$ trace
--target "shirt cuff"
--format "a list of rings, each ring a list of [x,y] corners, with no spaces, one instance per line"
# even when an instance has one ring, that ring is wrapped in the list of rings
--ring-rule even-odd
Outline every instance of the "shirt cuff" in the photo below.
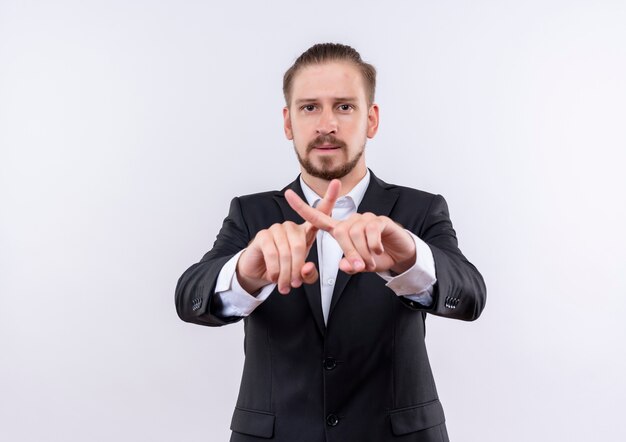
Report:
[[[267,299],[276,286],[274,283],[270,283],[259,290],[255,296],[249,293],[242,288],[236,276],[236,268],[238,260],[245,248],[231,258],[222,268],[218,276],[216,284],[215,294],[221,301],[223,307],[221,311],[216,313],[224,317],[235,316],[246,317]]]
[[[386,286],[393,290],[399,296],[404,296],[418,302],[423,305],[428,306],[432,304],[432,297],[433,287],[437,280],[436,278],[434,258],[430,247],[422,240],[411,232],[406,230],[414,240],[416,249],[416,262],[412,267],[403,273],[398,275],[392,275],[390,271],[378,272],[378,275],[382,277],[387,282]]]

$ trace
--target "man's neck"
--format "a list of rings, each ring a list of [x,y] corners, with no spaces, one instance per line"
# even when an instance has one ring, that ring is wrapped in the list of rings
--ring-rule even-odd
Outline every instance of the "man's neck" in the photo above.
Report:
[[[367,174],[367,169],[364,164],[362,167],[356,167],[347,175],[341,178],[340,179],[342,185],[340,195],[343,196],[350,192],[363,178]],[[302,170],[301,172],[303,181],[316,193],[322,198],[325,194],[330,181],[309,175],[306,171]]]

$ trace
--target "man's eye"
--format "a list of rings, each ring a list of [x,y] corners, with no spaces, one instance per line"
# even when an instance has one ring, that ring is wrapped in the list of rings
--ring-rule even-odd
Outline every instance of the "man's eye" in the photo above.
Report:
[[[311,112],[315,110],[315,106],[313,105],[306,105],[302,107],[303,110],[307,112]]]
[[[348,111],[352,109],[352,106],[348,104],[343,104],[339,106],[339,109],[342,111]]]

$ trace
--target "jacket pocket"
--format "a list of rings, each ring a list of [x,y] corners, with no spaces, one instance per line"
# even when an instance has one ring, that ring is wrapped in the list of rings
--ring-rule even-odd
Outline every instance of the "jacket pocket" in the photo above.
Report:
[[[273,414],[265,412],[245,409],[236,407],[232,419],[230,429],[236,432],[269,439],[273,437],[275,416]]]
[[[435,400],[430,402],[412,407],[408,407],[400,409],[391,410],[389,415],[393,434],[398,436],[426,429],[441,424],[445,423],[445,418],[442,406],[439,400]]]

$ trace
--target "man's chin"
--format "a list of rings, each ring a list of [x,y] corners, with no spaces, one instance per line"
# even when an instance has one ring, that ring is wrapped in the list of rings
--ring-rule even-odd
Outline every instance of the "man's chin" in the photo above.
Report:
[[[337,161],[337,158],[310,158],[302,159],[298,154],[296,149],[296,153],[299,161],[304,170],[311,176],[329,181],[333,179],[341,179],[350,173],[357,165],[363,153],[363,150],[354,158],[346,162]]]
[[[308,174],[314,177],[322,179],[329,181],[335,179],[340,179],[347,175],[350,171],[344,170],[340,168],[338,169],[314,169],[306,170]]]

